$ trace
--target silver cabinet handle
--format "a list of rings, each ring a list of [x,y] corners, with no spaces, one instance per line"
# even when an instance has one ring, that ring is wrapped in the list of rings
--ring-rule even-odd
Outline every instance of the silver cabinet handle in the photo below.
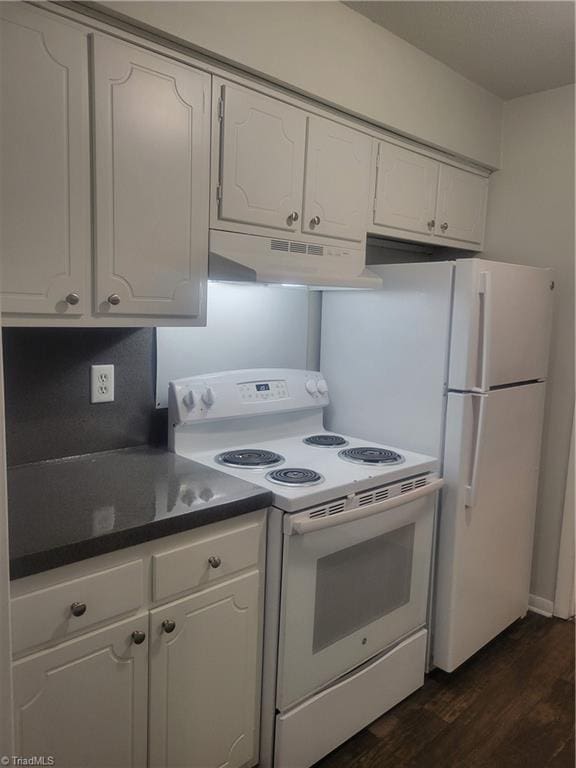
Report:
[[[132,633],[131,637],[134,644],[138,645],[142,644],[145,640],[146,639],[146,635],[145,631],[137,630],[133,632]]]
[[[212,556],[208,558],[208,562],[211,567],[215,569],[221,566],[221,558],[216,556]]]
[[[70,607],[71,614],[75,617],[80,617],[86,613],[87,607],[85,603],[81,602],[73,602]]]
[[[120,296],[116,294],[112,294],[107,298],[107,302],[112,305],[115,306],[119,305],[121,301]]]
[[[317,215],[310,220],[310,225],[313,226],[318,226],[321,222],[321,220],[319,216]]]
[[[429,221],[428,220],[427,225],[429,230],[431,230],[435,228],[435,220],[433,219]]]
[[[165,633],[171,633],[175,630],[176,626],[176,625],[175,621],[171,620],[164,620],[161,625],[162,629]]]
[[[66,303],[72,306],[76,305],[80,302],[80,298],[78,294],[73,292],[67,295],[65,299]]]
[[[448,224],[449,223],[445,222],[443,223],[442,223],[440,228],[444,233],[448,228]]]
[[[299,219],[299,213],[296,211],[294,211],[289,214],[288,219],[289,223],[294,223],[298,221]]]

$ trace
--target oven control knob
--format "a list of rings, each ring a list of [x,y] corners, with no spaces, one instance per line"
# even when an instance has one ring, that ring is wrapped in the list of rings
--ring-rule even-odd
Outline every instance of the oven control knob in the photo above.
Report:
[[[209,387],[202,393],[202,400],[207,407],[211,407],[215,401],[215,397],[213,389]]]
[[[305,386],[306,390],[310,395],[314,395],[317,394],[318,390],[316,380],[312,379],[308,379],[310,380],[307,380]]]
[[[194,408],[195,404],[195,396],[193,391],[191,389],[183,396],[182,401],[186,409],[190,411]]]
[[[317,384],[317,386],[318,392],[322,395],[327,395],[328,391],[328,387],[327,383],[324,379],[320,379]]]

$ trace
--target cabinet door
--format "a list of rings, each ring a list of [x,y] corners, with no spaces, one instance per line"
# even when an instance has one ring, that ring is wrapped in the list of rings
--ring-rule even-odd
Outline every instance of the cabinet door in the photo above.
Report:
[[[436,216],[436,234],[445,238],[481,244],[483,237],[488,180],[482,176],[442,164],[440,170]]]
[[[304,113],[282,102],[251,91],[227,85],[222,87],[221,96],[223,103],[222,111],[219,204],[219,219],[289,231],[299,231],[302,206],[306,121]]]
[[[347,240],[362,241],[366,232],[366,214],[368,203],[371,149],[371,141],[369,137],[328,120],[309,116],[308,124],[304,196],[304,212],[302,226],[304,232]]]
[[[182,316],[202,319],[204,310],[208,244],[209,162],[209,76],[177,62],[101,36],[95,36],[93,50],[96,208],[96,312],[105,314]]]
[[[58,768],[144,768],[147,761],[147,677],[148,643],[134,644],[132,637],[133,631],[147,631],[148,618],[145,614],[94,633],[27,657],[13,664],[16,754],[53,756]]]
[[[259,591],[259,572],[253,571],[245,575],[151,612],[150,751],[150,765],[156,768],[232,768],[256,761],[256,742],[258,737],[260,640],[258,597]],[[174,622],[175,628],[169,632],[171,624],[163,626],[163,622]]]
[[[438,162],[412,151],[382,141],[379,148],[379,154],[374,212],[374,224],[424,235],[434,235],[434,219],[438,179]]]
[[[0,11],[0,165],[0,196],[1,204],[0,251],[1,255],[3,312],[51,315],[58,314],[81,315],[89,306],[85,283],[90,257],[90,207],[87,48],[86,34],[77,29],[18,3],[2,3]]]

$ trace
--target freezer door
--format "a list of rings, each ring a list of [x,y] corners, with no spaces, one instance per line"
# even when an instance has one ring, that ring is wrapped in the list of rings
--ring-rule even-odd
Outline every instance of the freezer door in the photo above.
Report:
[[[448,348],[453,262],[370,266],[383,280],[383,289],[369,292],[328,292],[323,295],[321,352],[321,367],[330,387],[330,404],[325,413],[326,426],[332,430],[438,457],[441,453],[448,360]]]
[[[459,260],[456,266],[451,345],[449,389],[485,391],[494,386],[545,379],[547,374],[549,337],[552,311],[553,285],[552,270],[527,267],[478,259]]]
[[[488,394],[449,394],[448,401],[444,472],[445,480],[441,503],[434,612],[433,663],[448,672],[452,671],[515,620],[526,613],[528,600],[545,385],[538,383],[493,391]]]

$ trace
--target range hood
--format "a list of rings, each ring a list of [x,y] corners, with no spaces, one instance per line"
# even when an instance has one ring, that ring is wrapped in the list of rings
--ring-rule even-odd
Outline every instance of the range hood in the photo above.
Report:
[[[311,243],[281,238],[274,238],[216,230],[210,230],[209,251],[209,279],[214,280],[242,282],[273,283],[310,286],[323,289],[336,288],[374,289],[382,286],[381,278],[365,268],[365,253],[360,249]]]

